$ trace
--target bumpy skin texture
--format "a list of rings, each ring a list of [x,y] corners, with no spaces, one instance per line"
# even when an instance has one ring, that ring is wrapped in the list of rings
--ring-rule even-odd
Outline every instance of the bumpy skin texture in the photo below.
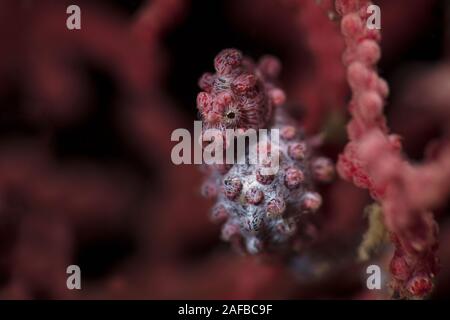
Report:
[[[272,83],[280,70],[280,66],[276,59],[268,57],[261,59],[257,68],[237,50],[228,49],[221,52],[215,59],[216,75],[206,74],[200,80],[200,87],[208,92],[199,93],[198,105],[207,128],[229,128],[246,129],[278,129],[281,135],[278,143],[260,135],[256,145],[248,145],[245,164],[209,166],[209,177],[203,188],[203,194],[208,197],[215,197],[217,201],[211,212],[212,220],[223,223],[222,232],[222,239],[230,242],[241,251],[251,254],[268,253],[288,253],[301,250],[305,241],[310,239],[311,231],[314,227],[310,218],[312,213],[319,209],[323,199],[314,189],[314,180],[326,182],[330,181],[334,174],[334,167],[331,161],[325,158],[313,158],[311,149],[301,129],[281,110],[272,110],[284,101],[284,93]],[[271,152],[279,151],[279,161],[278,172],[268,175],[264,168],[270,166],[271,162],[257,161],[255,152],[248,151],[266,148]],[[231,122],[228,116],[229,112],[233,112],[235,121]]]
[[[199,85],[203,91],[197,95],[197,106],[200,112],[205,127],[212,128],[240,128],[244,129],[251,128],[255,129],[267,127],[273,113],[273,108],[284,103],[285,97],[283,91],[277,88],[273,83],[280,71],[280,63],[276,58],[269,56],[261,58],[257,65],[251,59],[244,57],[240,51],[233,49],[225,49],[216,56],[214,62],[216,74],[205,73],[199,81]]]
[[[302,242],[300,229],[310,224],[309,215],[314,212],[320,207],[322,200],[320,195],[312,190],[313,186],[309,159],[309,151],[299,132],[294,137],[289,139],[281,138],[279,145],[271,147],[280,149],[280,160],[278,172],[274,175],[265,175],[261,173],[261,165],[246,164],[242,165],[235,165],[216,183],[222,183],[216,207],[213,211],[220,210],[222,214],[221,218],[227,219],[222,230],[222,238],[242,246],[245,251],[251,254],[255,254],[263,252],[278,252],[300,247]],[[293,157],[289,150],[297,144],[303,145],[304,153],[302,157]],[[265,143],[265,140],[258,143]]]
[[[358,186],[369,190],[373,198],[381,204],[386,226],[390,233],[395,252],[390,265],[392,277],[390,285],[395,298],[423,298],[430,294],[433,288],[433,282],[439,270],[438,247],[438,227],[431,211],[446,201],[449,190],[448,183],[450,175],[450,167],[445,160],[450,149],[448,139],[443,138],[441,150],[434,159],[429,159],[424,163],[419,165],[405,158],[402,152],[401,138],[397,134],[392,134],[387,124],[387,120],[383,112],[385,101],[389,94],[389,85],[378,75],[377,64],[381,56],[380,42],[381,34],[379,30],[366,28],[369,15],[367,9],[372,3],[367,0],[336,0],[336,8],[341,17],[341,31],[346,44],[346,49],[343,55],[343,62],[347,69],[348,82],[352,91],[352,98],[349,104],[349,110],[352,117],[347,127],[349,141],[343,153],[339,156],[338,171],[342,177]],[[424,188],[424,186],[435,186],[432,188]]]

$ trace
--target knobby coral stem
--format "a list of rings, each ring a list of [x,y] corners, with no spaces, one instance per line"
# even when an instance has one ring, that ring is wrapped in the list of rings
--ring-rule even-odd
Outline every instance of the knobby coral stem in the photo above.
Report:
[[[383,110],[389,91],[387,83],[378,75],[376,67],[381,55],[380,45],[381,35],[379,30],[367,28],[368,7],[372,2],[364,0],[335,0],[336,10],[341,16],[341,30],[346,46],[342,59],[347,70],[347,79],[352,91],[352,98],[349,104],[351,119],[347,126],[347,132],[350,140],[339,158],[338,171],[343,178],[353,182],[356,186],[368,189],[374,199],[381,203],[387,227],[391,234],[391,238],[395,246],[395,252],[390,267],[392,275],[391,286],[396,296],[403,298],[422,298],[431,292],[433,286],[432,281],[438,270],[437,247],[437,225],[430,211],[444,200],[450,189],[449,181],[450,177],[450,143],[446,142],[439,156],[434,162],[420,166],[413,166],[402,157],[402,148],[400,138],[394,134],[390,134]],[[424,185],[436,186],[425,190]]]

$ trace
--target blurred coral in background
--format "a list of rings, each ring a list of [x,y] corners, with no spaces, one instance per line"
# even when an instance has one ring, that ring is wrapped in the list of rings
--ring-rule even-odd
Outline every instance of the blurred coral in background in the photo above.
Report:
[[[450,80],[450,4],[444,0],[374,1],[382,8],[381,57],[377,73],[389,83],[389,93],[361,98],[361,90],[352,80],[350,63],[371,55],[342,55],[352,44],[351,30],[340,29],[341,16],[352,12],[345,5],[356,1],[337,1],[345,6],[335,10],[331,0],[118,0],[76,1],[82,12],[82,30],[66,29],[67,7],[72,1],[2,0],[0,10],[0,299],[120,299],[291,299],[312,298],[351,299],[384,299],[392,296],[387,284],[392,274],[398,286],[419,294],[428,284],[429,273],[438,257],[441,264],[430,299],[449,296],[450,268],[449,180]],[[238,255],[219,239],[220,227],[209,222],[208,213],[214,202],[201,197],[200,190],[204,176],[196,165],[174,166],[170,160],[172,131],[177,128],[192,129],[197,116],[196,101],[198,79],[206,71],[212,71],[211,61],[220,50],[233,47],[256,59],[266,54],[276,55],[283,65],[279,83],[287,95],[285,106],[311,136],[321,134],[324,142],[320,152],[337,162],[344,149],[349,154],[348,140],[363,147],[357,150],[371,179],[355,183],[368,189],[381,206],[376,205],[368,192],[341,178],[319,189],[324,203],[319,213],[318,236],[309,254],[290,262]],[[395,146],[403,148],[388,148],[374,132],[361,141],[356,121],[365,117],[347,104],[378,105],[381,98],[389,134],[395,133]],[[383,271],[384,290],[368,290],[366,267],[372,264],[380,265]],[[66,289],[66,268],[74,263],[82,269],[82,291]],[[423,267],[411,282],[411,260]],[[386,136],[384,119],[377,118],[376,124]],[[354,183],[355,171],[340,172]],[[377,187],[391,186],[386,196]],[[431,216],[431,210],[440,229],[438,234]],[[375,70],[373,61],[367,61],[368,70]],[[384,228],[391,232],[391,244]],[[400,297],[410,295],[397,291]]]

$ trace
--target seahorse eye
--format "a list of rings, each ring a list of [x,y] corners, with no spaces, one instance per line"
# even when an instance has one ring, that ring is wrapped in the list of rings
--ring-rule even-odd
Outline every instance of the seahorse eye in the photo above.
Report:
[[[236,116],[235,112],[231,111],[229,111],[228,113],[227,111],[226,117],[231,120],[234,120]]]

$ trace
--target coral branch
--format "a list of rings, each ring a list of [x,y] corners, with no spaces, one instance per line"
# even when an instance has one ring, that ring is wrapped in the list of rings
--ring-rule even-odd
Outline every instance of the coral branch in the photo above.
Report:
[[[432,280],[438,270],[438,263],[436,255],[437,246],[437,226],[430,211],[444,200],[449,191],[450,167],[448,160],[450,156],[448,143],[435,161],[421,166],[412,166],[401,155],[402,146],[399,137],[389,132],[383,110],[389,90],[385,81],[378,76],[376,67],[381,55],[379,43],[381,38],[379,30],[366,28],[368,16],[367,11],[370,2],[362,0],[336,0],[336,9],[342,17],[341,30],[347,46],[342,58],[347,69],[347,78],[353,94],[349,107],[352,118],[347,127],[348,136],[350,140],[343,154],[339,157],[338,170],[342,177],[353,182],[356,186],[369,189],[372,197],[380,202],[382,206],[386,224],[396,249],[390,266],[393,278],[391,285],[396,295],[401,298],[422,298],[432,291]]]

